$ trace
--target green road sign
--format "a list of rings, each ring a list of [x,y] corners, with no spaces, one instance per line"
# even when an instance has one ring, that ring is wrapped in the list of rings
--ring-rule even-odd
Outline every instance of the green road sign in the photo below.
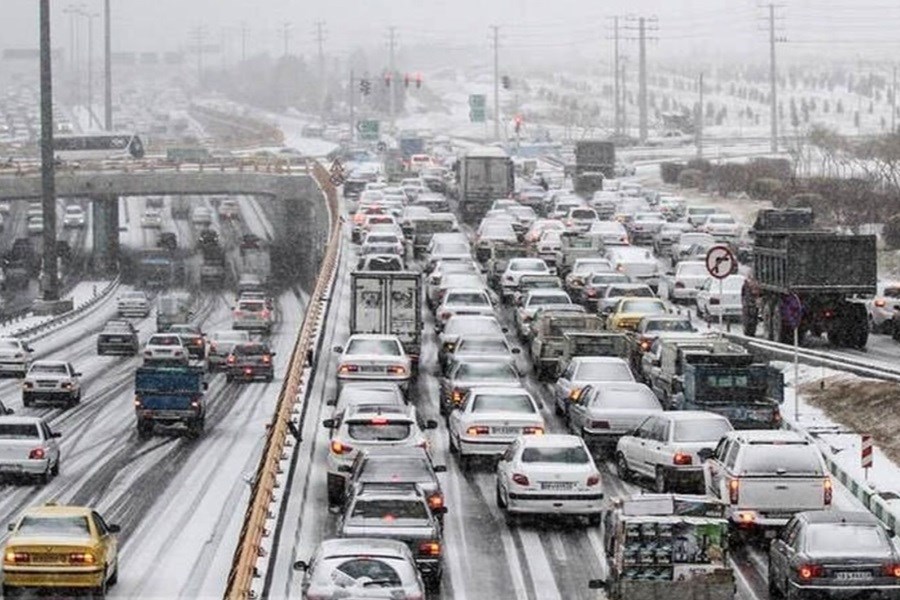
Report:
[[[486,113],[484,107],[479,108],[470,108],[469,116],[471,122],[486,122]]]
[[[379,139],[380,122],[376,120],[360,120],[357,125],[357,129],[360,135],[360,139],[366,141],[374,141]]]
[[[479,108],[483,112],[486,106],[486,95],[480,94],[474,94],[469,96],[469,108],[476,112]]]

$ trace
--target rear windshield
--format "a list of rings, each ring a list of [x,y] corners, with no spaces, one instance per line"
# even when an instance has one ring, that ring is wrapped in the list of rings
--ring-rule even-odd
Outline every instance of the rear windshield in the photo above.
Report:
[[[66,375],[69,374],[65,365],[34,364],[31,369],[31,374],[39,374]]]
[[[487,298],[483,293],[470,292],[455,292],[447,295],[446,302],[448,304],[456,304],[472,306],[487,306],[490,304]]]
[[[55,517],[25,516],[22,520],[17,531],[18,535],[29,536],[68,537],[85,537],[91,535],[87,517],[83,516]]]
[[[528,306],[535,306],[559,304],[568,304],[572,302],[567,294],[562,294],[546,295],[542,294],[529,297]]]
[[[353,509],[352,518],[373,519],[381,519],[388,522],[398,519],[428,520],[428,512],[423,502],[398,499],[378,499],[376,500],[360,500],[356,502]]]
[[[648,332],[689,332],[693,331],[693,327],[690,321],[684,320],[661,320],[657,321],[652,321],[648,322],[645,331]]]
[[[348,422],[348,434],[351,439],[359,441],[401,441],[406,439],[410,436],[411,430],[411,424],[407,422],[392,422],[388,421],[382,424],[369,421],[363,422]]]
[[[178,346],[182,345],[180,338],[176,336],[161,336],[159,337],[153,337],[149,342],[150,345],[159,346]]]
[[[446,254],[469,254],[469,247],[464,244],[441,244],[435,248],[433,252],[437,255]]]
[[[586,362],[577,367],[574,379],[582,381],[614,381],[631,382],[635,380],[627,364],[616,362],[604,362],[600,363],[590,362]]]
[[[486,353],[490,352],[507,353],[508,349],[504,340],[487,338],[483,339],[479,338],[463,339],[456,352],[473,352]]]
[[[549,463],[572,464],[584,464],[589,462],[589,456],[581,446],[574,446],[570,447],[533,447],[525,448],[522,453],[521,460],[524,463]]]
[[[239,305],[239,310],[243,311],[252,312],[261,312],[265,309],[264,302],[241,302]]]
[[[575,219],[587,219],[596,220],[596,215],[593,210],[583,209],[577,209],[571,211],[571,217]]]
[[[487,412],[498,411],[518,413],[535,413],[535,408],[529,396],[520,395],[480,394],[475,397],[472,412]]]
[[[614,287],[609,288],[608,297],[654,297],[652,290],[648,287],[630,288]]]
[[[652,302],[635,300],[633,301],[623,301],[620,310],[621,312],[632,313],[665,313],[667,311],[664,305],[658,302]]]
[[[754,444],[745,448],[740,461],[741,467],[745,474],[775,474],[782,470],[786,474],[823,475],[821,460],[815,447],[808,444]]]
[[[540,271],[542,272],[547,270],[546,264],[541,260],[530,260],[526,261],[515,261],[510,263],[509,268],[513,271]]]
[[[883,295],[890,298],[900,298],[900,287],[886,287],[884,290]]]
[[[235,347],[234,353],[238,355],[249,356],[261,356],[270,354],[269,349],[265,346],[253,344],[254,345],[243,345]]]
[[[607,408],[661,409],[661,406],[655,394],[650,389],[607,389],[596,395],[592,401],[591,406]]]
[[[839,523],[821,523],[819,524],[810,524],[806,531],[806,548],[812,551],[833,554],[841,554],[876,553],[890,549],[884,533],[878,527],[870,525]]]
[[[495,334],[502,335],[502,329],[496,321],[492,319],[479,319],[476,321],[471,321],[463,319],[451,318],[448,324],[445,328],[445,333],[454,335],[468,333],[483,335]]]
[[[24,439],[39,438],[39,430],[36,424],[23,423],[21,424],[5,423],[0,425],[0,439]]]
[[[618,273],[606,273],[602,274],[595,274],[590,280],[590,284],[594,285],[603,284],[607,284],[619,282],[627,282],[629,279],[627,275]]]
[[[518,376],[511,366],[503,362],[489,363],[464,363],[460,365],[454,376],[458,379],[468,379],[498,381],[505,381],[518,382]]]
[[[351,341],[346,350],[347,354],[376,354],[392,356],[400,356],[401,354],[398,342],[394,340],[374,339],[356,339]]]
[[[697,419],[695,420],[682,420],[676,421],[675,425],[674,440],[677,442],[689,443],[690,442],[718,442],[718,440],[732,430],[732,428],[726,419]]]

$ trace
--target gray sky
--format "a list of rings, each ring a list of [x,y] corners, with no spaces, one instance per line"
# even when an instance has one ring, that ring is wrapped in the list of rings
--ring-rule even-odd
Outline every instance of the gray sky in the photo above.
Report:
[[[308,54],[314,51],[314,22],[326,21],[326,51],[342,53],[354,45],[372,46],[385,43],[387,26],[396,25],[399,44],[436,43],[452,45],[488,45],[488,24],[502,25],[501,41],[509,51],[533,54],[560,52],[577,47],[602,49],[609,46],[609,15],[658,15],[658,52],[664,54],[692,49],[717,54],[735,54],[746,51],[763,60],[767,32],[760,29],[767,11],[753,0],[452,0],[331,0],[315,3],[292,0],[113,0],[115,50],[174,50],[185,44],[192,29],[204,24],[210,44],[229,34],[236,49],[242,22],[249,28],[248,49],[252,52],[264,50],[281,53],[284,23],[290,23],[289,45],[292,52]],[[785,48],[806,52],[812,47],[862,53],[900,51],[900,42],[894,34],[900,22],[900,5],[883,0],[865,1],[787,0],[779,11],[779,27],[790,42]],[[37,0],[0,0],[3,16],[0,47],[34,46],[37,34]],[[68,43],[69,19],[61,10],[70,4],[81,4],[93,11],[101,11],[102,0],[53,1],[57,47]],[[838,39],[833,47],[821,43],[829,39]]]

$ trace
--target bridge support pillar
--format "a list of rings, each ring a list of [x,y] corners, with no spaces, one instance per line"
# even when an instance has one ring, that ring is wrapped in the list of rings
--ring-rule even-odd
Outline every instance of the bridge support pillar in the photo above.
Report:
[[[94,271],[99,274],[114,275],[118,273],[119,265],[119,198],[115,195],[105,195],[92,198],[92,230],[93,234],[92,243],[93,247],[92,260]]]

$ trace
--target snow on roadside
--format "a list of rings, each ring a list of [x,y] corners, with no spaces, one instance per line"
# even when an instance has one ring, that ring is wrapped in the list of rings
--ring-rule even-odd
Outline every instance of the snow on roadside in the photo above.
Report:
[[[90,280],[79,282],[71,291],[63,296],[63,300],[73,299],[73,307],[77,309],[87,303],[96,295],[101,293],[110,284],[110,280]],[[55,318],[51,315],[35,315],[28,313],[25,317],[0,325],[0,337],[16,337],[20,332]]]

